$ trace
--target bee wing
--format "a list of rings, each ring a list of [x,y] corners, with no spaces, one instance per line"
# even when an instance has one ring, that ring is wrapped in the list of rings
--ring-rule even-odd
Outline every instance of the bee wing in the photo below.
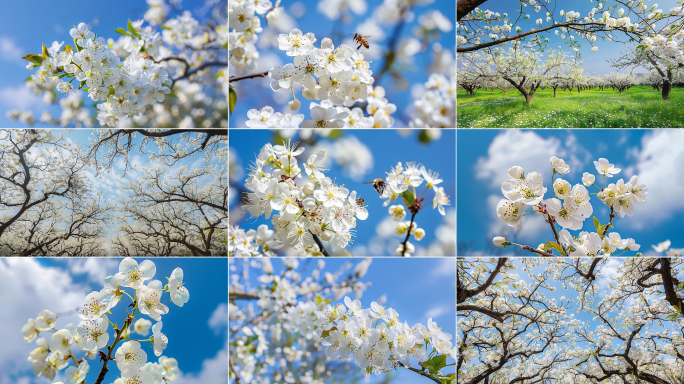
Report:
[[[369,181],[367,182],[363,182],[363,184],[372,184],[375,182],[373,181]]]

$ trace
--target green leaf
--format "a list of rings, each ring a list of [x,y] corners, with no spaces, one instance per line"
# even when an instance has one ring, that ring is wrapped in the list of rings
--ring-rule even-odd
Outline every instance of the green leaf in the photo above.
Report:
[[[44,60],[43,57],[40,56],[35,54],[28,54],[21,58],[24,59],[25,59],[33,63],[38,65],[42,64],[43,60]]]
[[[68,45],[66,45],[63,49],[64,52],[73,52],[74,50],[74,48],[72,46]]]
[[[597,230],[598,231],[601,226],[599,220],[594,215],[593,221],[595,226]],[[598,234],[600,234],[599,232]]]
[[[402,200],[406,207],[408,207],[412,206],[415,200],[415,198],[412,192],[408,190],[406,190],[401,194]]]
[[[51,56],[50,55],[45,45],[46,44],[42,44],[42,55],[44,59],[45,59]]]
[[[80,90],[86,83],[86,81],[81,81],[78,88]]]
[[[547,241],[544,246],[543,250],[547,252],[551,249],[552,249],[556,250],[561,256],[564,256],[564,254],[562,250],[562,248],[557,242]]]
[[[124,29],[120,27],[115,30],[115,32],[117,32],[121,34],[127,36],[131,36],[132,38],[131,34],[130,34]]]
[[[138,33],[129,18],[127,25],[127,28],[130,33],[135,37],[140,38],[140,37],[139,33]]]
[[[235,105],[237,101],[237,95],[233,88],[231,87],[229,87],[229,103],[230,115],[231,113],[231,116],[234,111]]]
[[[446,361],[447,355],[441,354],[443,355],[438,355],[426,361],[421,363],[421,365],[429,370],[432,375],[438,374],[440,370],[446,366]]]

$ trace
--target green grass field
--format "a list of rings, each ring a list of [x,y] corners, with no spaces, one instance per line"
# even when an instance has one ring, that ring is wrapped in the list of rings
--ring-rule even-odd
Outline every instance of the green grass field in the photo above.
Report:
[[[526,104],[524,97],[513,87],[506,95],[500,90],[476,90],[474,97],[459,89],[457,95],[457,127],[466,128],[510,128],[515,127],[526,128],[531,127],[542,128],[639,128],[684,127],[684,88],[673,88],[668,101],[662,100],[661,93],[648,86],[635,86],[621,94],[617,90],[609,89],[601,91],[597,88],[583,91],[578,94],[576,89],[572,92],[558,90],[558,98],[553,98],[553,89],[549,88],[535,92],[532,104]]]

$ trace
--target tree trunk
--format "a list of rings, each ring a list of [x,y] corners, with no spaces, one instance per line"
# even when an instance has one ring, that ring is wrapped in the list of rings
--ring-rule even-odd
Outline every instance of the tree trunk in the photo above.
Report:
[[[557,98],[557,88],[554,87],[553,89],[554,91],[554,98]]]
[[[662,99],[665,100],[669,100],[670,98],[671,84],[669,81],[665,81],[664,83],[663,81],[662,94]]]
[[[532,95],[528,94],[529,95],[525,95],[525,97],[527,104],[530,104],[532,101]]]

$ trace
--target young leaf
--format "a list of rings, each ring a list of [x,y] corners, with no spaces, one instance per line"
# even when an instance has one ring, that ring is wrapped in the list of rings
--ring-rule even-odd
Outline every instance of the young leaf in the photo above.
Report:
[[[139,38],[140,36],[134,27],[132,23],[129,18],[127,28],[130,33],[135,37]]]
[[[115,32],[117,32],[121,34],[126,36],[130,36],[132,37],[126,30],[120,27],[116,29]]]
[[[412,192],[408,190],[407,190],[402,193],[402,200],[406,207],[409,207],[414,204],[415,198]]]
[[[234,110],[237,100],[237,95],[233,88],[231,87],[229,87],[229,106],[231,116]]]
[[[544,246],[544,251],[548,251],[549,249],[553,249],[557,251],[560,255],[564,255],[562,248],[557,242],[547,241]]]
[[[600,224],[599,220],[594,216],[593,221],[595,226],[597,230],[598,231],[601,225]],[[597,233],[600,234],[600,233],[601,232]]]
[[[43,60],[44,59],[40,56],[35,54],[28,54],[21,58],[24,59],[25,59],[33,63],[38,65],[42,64]]]
[[[51,56],[50,55],[45,45],[46,44],[42,44],[42,55],[44,59],[45,59]]]

